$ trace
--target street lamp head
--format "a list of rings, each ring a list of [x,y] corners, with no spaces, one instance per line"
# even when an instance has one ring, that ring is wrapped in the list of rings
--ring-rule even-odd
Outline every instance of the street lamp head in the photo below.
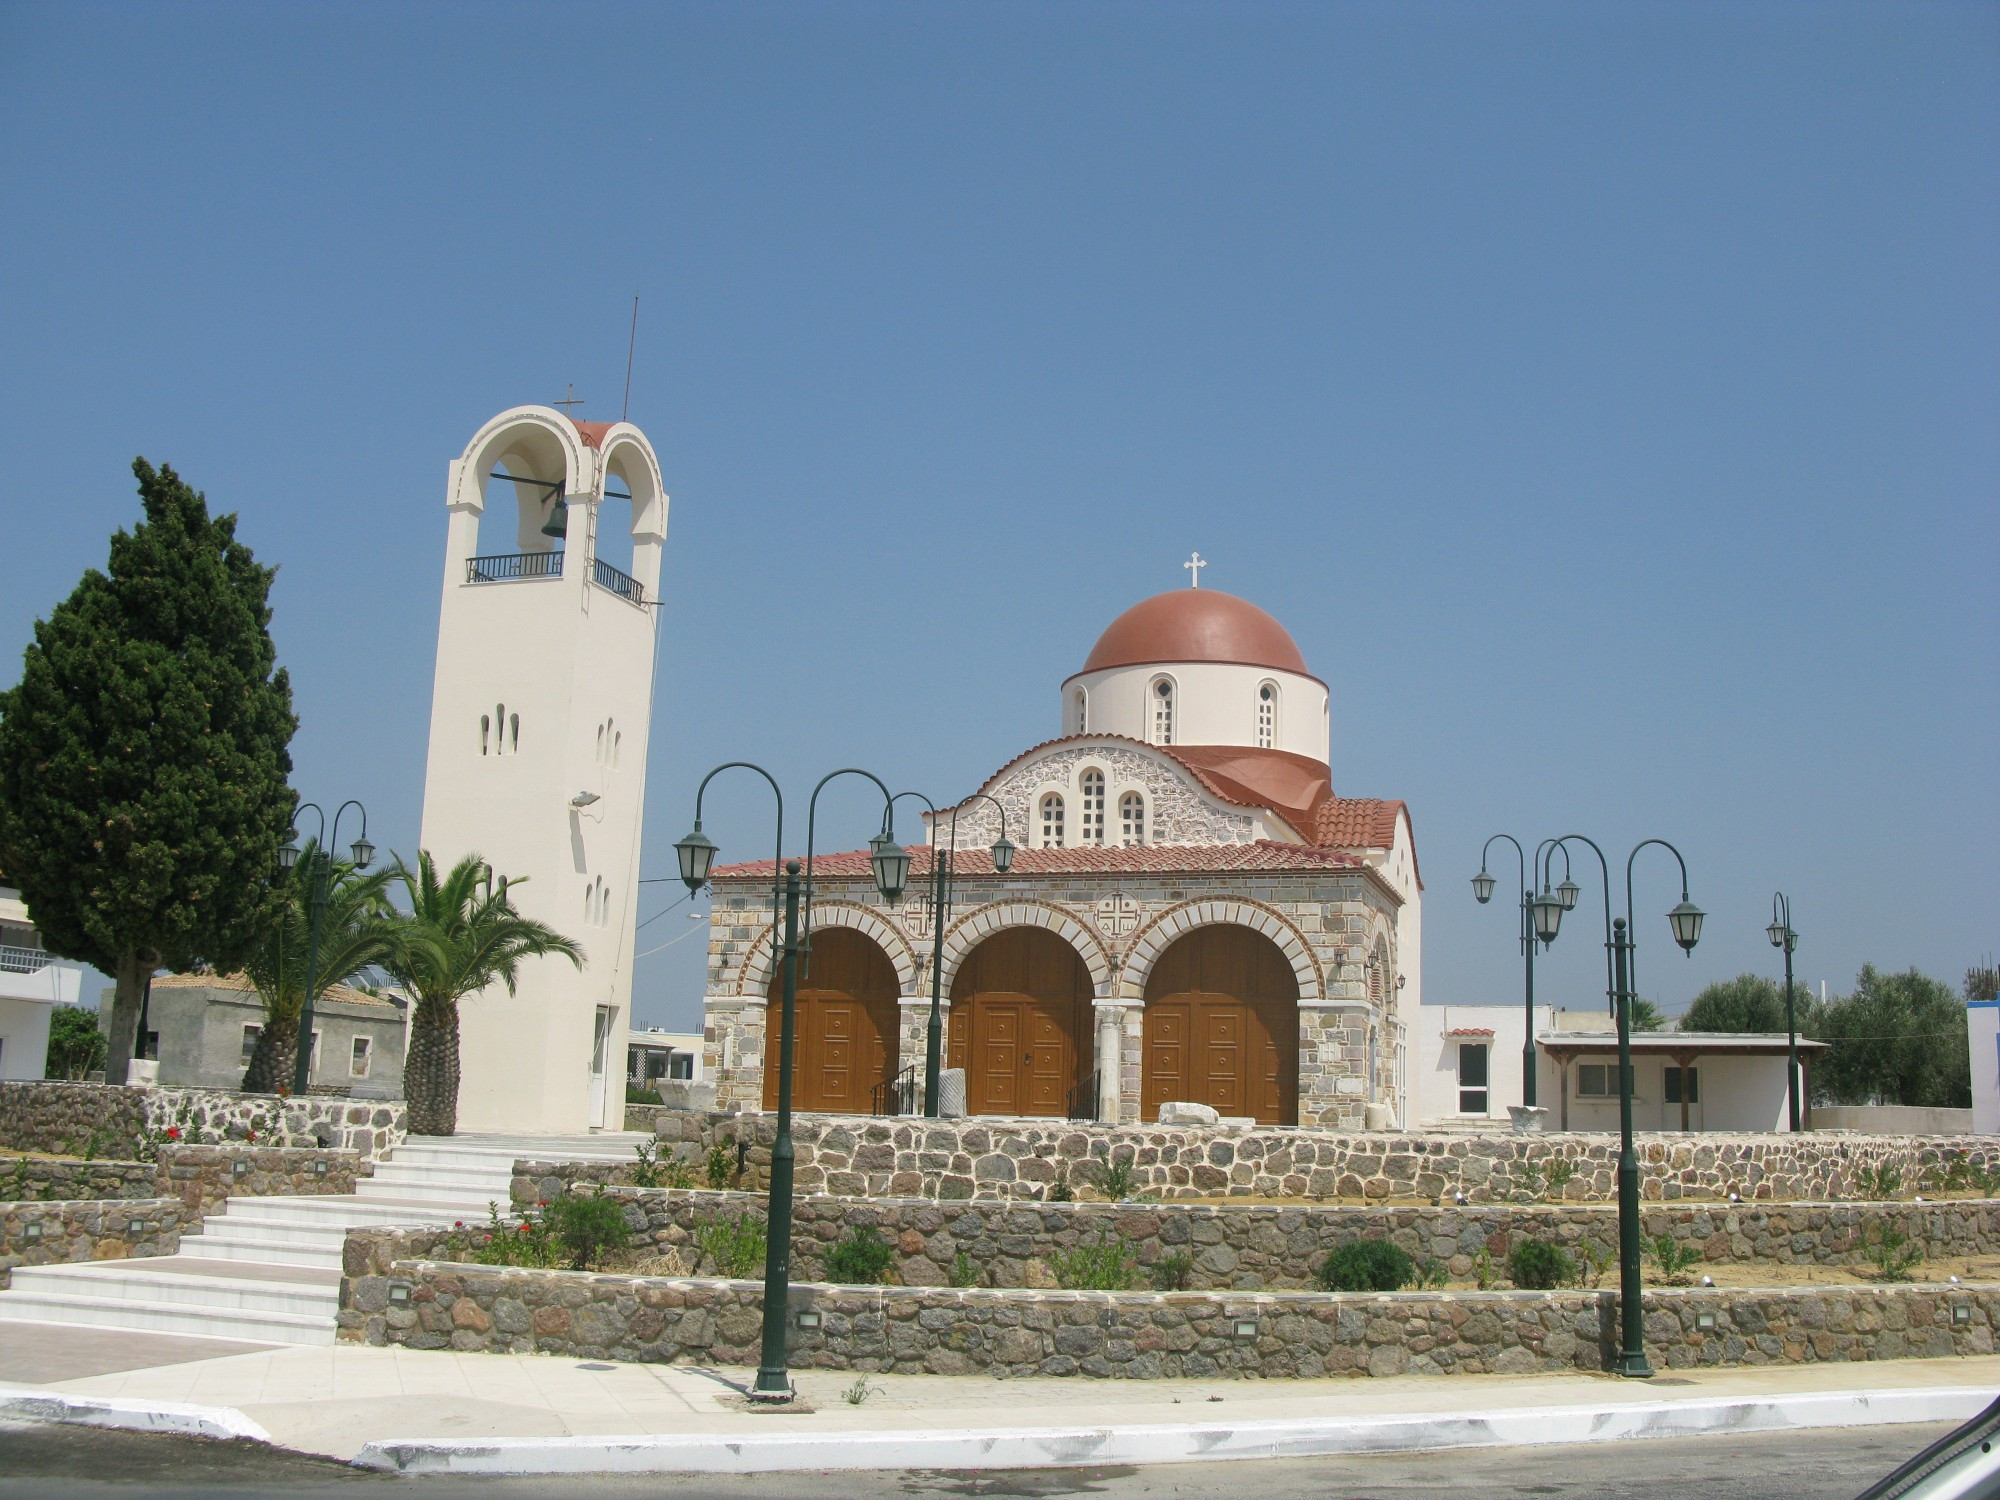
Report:
[[[1698,941],[1705,915],[1703,911],[1685,898],[1667,914],[1675,940],[1684,951],[1690,953]]]
[[[1552,944],[1558,933],[1563,912],[1565,908],[1559,894],[1545,890],[1531,900],[1530,904],[1537,938],[1546,945]]]
[[[893,840],[893,836],[885,832],[871,840],[871,864],[878,889],[886,902],[892,904],[899,899],[906,885],[911,861],[911,855]]]
[[[991,855],[994,867],[997,873],[1004,875],[1010,870],[1017,847],[1003,835],[991,847]]]
[[[1788,930],[1782,922],[1774,920],[1766,929],[1768,939],[1772,946],[1782,948],[1788,935]]]
[[[1566,878],[1555,890],[1564,911],[1574,910],[1580,896],[1580,887],[1574,880]]]
[[[678,858],[681,877],[691,894],[698,892],[707,883],[719,850],[703,833],[698,819],[694,829],[674,845]]]
[[[357,869],[366,869],[372,861],[375,851],[375,846],[363,836],[355,841],[350,848],[354,864]]]
[[[1485,904],[1490,900],[1496,885],[1495,879],[1483,867],[1481,872],[1471,879],[1476,900],[1481,904]]]
[[[282,845],[277,852],[278,865],[282,871],[289,871],[295,867],[301,857],[301,851],[296,841],[292,840]]]

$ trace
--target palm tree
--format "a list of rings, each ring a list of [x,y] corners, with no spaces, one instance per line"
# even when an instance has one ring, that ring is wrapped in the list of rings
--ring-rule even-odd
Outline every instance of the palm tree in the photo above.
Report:
[[[405,1075],[409,1130],[414,1134],[449,1136],[454,1133],[460,1076],[459,1003],[498,981],[513,995],[522,960],[547,955],[567,957],[581,970],[584,961],[581,946],[542,923],[520,915],[511,903],[505,878],[496,882],[479,854],[467,854],[440,880],[431,854],[422,850],[414,871],[399,858],[392,873],[402,882],[410,908],[398,950],[384,965],[409,994],[414,1007]]]
[[[309,844],[295,867],[296,874],[271,927],[244,967],[264,1006],[266,1018],[241,1085],[246,1092],[271,1093],[287,1091],[293,1084],[311,938],[310,871],[321,852]],[[345,983],[368,968],[385,963],[398,946],[399,928],[387,895],[393,871],[365,873],[335,858],[326,871],[326,901],[321,915],[318,960],[313,981],[317,995],[333,984]]]

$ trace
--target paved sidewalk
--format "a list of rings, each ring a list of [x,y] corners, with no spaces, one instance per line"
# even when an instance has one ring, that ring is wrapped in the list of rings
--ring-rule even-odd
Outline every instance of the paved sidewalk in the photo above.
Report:
[[[1696,1414],[1729,1402],[1791,1401],[1788,1410],[1825,1412],[1824,1421],[1917,1420],[1913,1401],[1934,1390],[2000,1392],[2000,1358],[1812,1365],[1666,1373],[1647,1383],[1600,1375],[1411,1377],[1304,1381],[1113,1381],[869,1375],[865,1401],[844,1399],[860,1377],[846,1372],[802,1371],[796,1379],[808,1411],[747,1411],[740,1392],[748,1371],[616,1364],[546,1356],[467,1354],[342,1345],[278,1348],[44,1383],[39,1390],[131,1403],[235,1409],[291,1449],[349,1459],[396,1439],[474,1445],[499,1441],[558,1455],[554,1468],[581,1468],[607,1445],[545,1441],[640,1436],[668,1441],[806,1438],[808,1448],[846,1435],[865,1447],[871,1434],[967,1438],[1142,1429],[1155,1433],[1272,1423],[1368,1426],[1372,1419],[1449,1419],[1582,1408],[1625,1415],[1636,1433],[1662,1405]],[[1539,1441],[1516,1420],[1502,1434],[1484,1441]],[[1724,1430],[1743,1421],[1723,1412],[1706,1430]],[[1418,1427],[1393,1440],[1402,1447],[1421,1446]],[[1867,1393],[1840,1406],[1839,1393]]]

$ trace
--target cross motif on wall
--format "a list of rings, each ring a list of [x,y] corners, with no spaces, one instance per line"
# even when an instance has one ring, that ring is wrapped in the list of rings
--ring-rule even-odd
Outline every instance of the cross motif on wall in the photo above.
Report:
[[[1202,568],[1209,565],[1206,560],[1202,559],[1198,551],[1193,553],[1189,561],[1181,565],[1191,572],[1191,587],[1199,588],[1199,573]]]
[[[1110,936],[1123,936],[1130,934],[1138,924],[1138,906],[1132,898],[1120,894],[1101,899],[1096,905],[1095,918],[1099,928]]]

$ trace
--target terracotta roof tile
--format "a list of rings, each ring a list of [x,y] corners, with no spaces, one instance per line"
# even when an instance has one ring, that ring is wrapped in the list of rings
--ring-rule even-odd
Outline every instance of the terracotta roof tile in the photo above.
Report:
[[[1041,875],[1121,873],[1208,873],[1316,871],[1366,868],[1365,861],[1344,852],[1264,841],[1230,845],[1149,845],[1137,847],[1094,846],[1053,849],[1017,849],[1010,875]],[[866,878],[872,874],[866,849],[815,855],[815,878]],[[755,861],[716,867],[711,876],[718,880],[771,880],[773,873],[772,861]],[[985,849],[959,849],[956,862],[956,879],[995,877]],[[911,848],[910,886],[915,887],[930,874],[930,849],[920,846]]]
[[[206,988],[229,991],[254,992],[255,986],[247,975],[242,973],[224,974],[197,972],[160,975],[151,980],[154,988]],[[391,1006],[391,1001],[342,984],[329,984],[320,989],[320,999],[367,1006]]]

